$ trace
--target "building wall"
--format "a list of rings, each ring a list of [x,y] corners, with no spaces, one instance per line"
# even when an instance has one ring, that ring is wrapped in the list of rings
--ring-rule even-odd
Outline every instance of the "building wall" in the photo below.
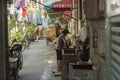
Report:
[[[91,54],[90,56],[92,63],[96,64],[98,67],[98,71],[97,69],[96,73],[97,77],[96,75],[97,80],[106,80],[105,78],[106,74],[105,76],[106,72],[105,63],[105,51],[106,53],[105,48],[105,20],[103,19],[100,20],[100,19],[96,20],[87,20],[87,26],[89,27],[90,35],[90,54]],[[74,28],[75,26],[74,30],[76,31],[76,27],[78,30],[78,34],[81,28],[81,22],[85,20],[84,6],[83,8],[84,5],[82,5],[82,14],[80,14],[80,7],[78,7],[78,17],[76,14],[77,10],[76,12],[74,8],[73,13],[73,17],[76,18],[77,16],[78,20],[78,24],[77,25],[79,26],[75,27],[76,25],[76,23],[74,23]],[[94,45],[93,39],[93,35],[95,34],[92,34],[96,31],[98,35],[97,34],[98,39],[95,44],[98,46],[96,47],[92,47],[94,46],[93,43]],[[85,0],[82,0],[82,4],[83,4]],[[78,18],[82,15],[82,19]],[[94,2],[95,6],[97,5],[96,2]],[[78,6],[80,6],[80,4],[78,1]],[[79,1],[81,0],[77,0]]]
[[[72,30],[72,34],[76,35],[79,34],[81,27],[81,23],[85,20],[84,7],[83,6],[84,0],[71,0],[72,2],[72,6],[73,4],[72,9],[72,15],[73,19],[71,19],[71,26],[73,27]],[[80,1],[82,5],[80,7]]]
[[[73,34],[76,35],[77,33],[78,24],[77,21],[78,17],[78,13],[76,12],[78,12],[77,5],[77,0],[73,0],[73,4],[72,2],[73,6],[72,15],[74,19],[72,21],[74,29]]]
[[[97,75],[97,80],[107,80],[105,79],[106,77],[106,67],[105,69],[106,66],[105,61],[106,60],[101,57],[97,55],[96,54],[96,58],[95,58],[97,62],[96,62],[98,66]]]
[[[92,63],[96,64],[98,66],[97,75],[97,79],[100,80],[105,80],[105,20],[98,20],[100,21],[97,20],[95,21],[91,21],[89,25],[90,29],[90,51]],[[98,33],[98,40],[97,45],[98,46],[94,47],[93,36],[95,34],[93,34],[96,30]]]

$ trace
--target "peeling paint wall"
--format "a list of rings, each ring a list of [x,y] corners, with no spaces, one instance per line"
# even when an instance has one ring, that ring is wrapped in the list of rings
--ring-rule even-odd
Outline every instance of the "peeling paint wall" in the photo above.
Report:
[[[90,38],[90,47],[91,45],[90,49],[91,59],[94,64],[97,64],[98,68],[97,73],[97,80],[105,80],[105,20],[97,20],[99,21],[95,20],[97,21],[91,21],[89,26],[90,28],[90,35],[91,33]],[[98,39],[97,46],[96,47],[92,46],[95,44],[93,43],[97,44],[94,42],[93,41],[93,37],[95,30],[98,34]]]

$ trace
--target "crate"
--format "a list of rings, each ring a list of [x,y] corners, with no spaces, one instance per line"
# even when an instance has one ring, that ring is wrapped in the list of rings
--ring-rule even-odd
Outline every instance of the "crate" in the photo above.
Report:
[[[69,66],[69,80],[96,80],[95,77],[95,73],[93,69],[92,68],[93,64],[89,64],[85,63],[86,64],[83,63],[79,64],[79,65],[75,63],[70,63]]]

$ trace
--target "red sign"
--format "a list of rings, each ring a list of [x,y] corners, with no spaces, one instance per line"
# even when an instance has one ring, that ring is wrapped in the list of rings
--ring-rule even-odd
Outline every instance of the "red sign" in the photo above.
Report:
[[[67,20],[71,19],[72,15],[72,11],[68,11],[70,10],[64,12],[64,19]]]
[[[58,12],[62,11],[63,12],[69,10],[71,10],[72,4],[71,5],[71,0],[61,0],[63,1],[59,1],[52,4],[53,11],[58,11]]]

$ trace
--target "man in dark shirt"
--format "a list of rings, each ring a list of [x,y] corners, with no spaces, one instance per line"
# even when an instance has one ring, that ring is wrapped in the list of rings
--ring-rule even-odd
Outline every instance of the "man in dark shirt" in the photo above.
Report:
[[[62,61],[61,63],[62,59],[62,49],[67,47],[66,44],[65,36],[68,36],[66,35],[70,32],[66,29],[65,28],[57,39],[56,44],[55,50],[56,48],[57,61],[57,71],[60,72],[62,71]]]

